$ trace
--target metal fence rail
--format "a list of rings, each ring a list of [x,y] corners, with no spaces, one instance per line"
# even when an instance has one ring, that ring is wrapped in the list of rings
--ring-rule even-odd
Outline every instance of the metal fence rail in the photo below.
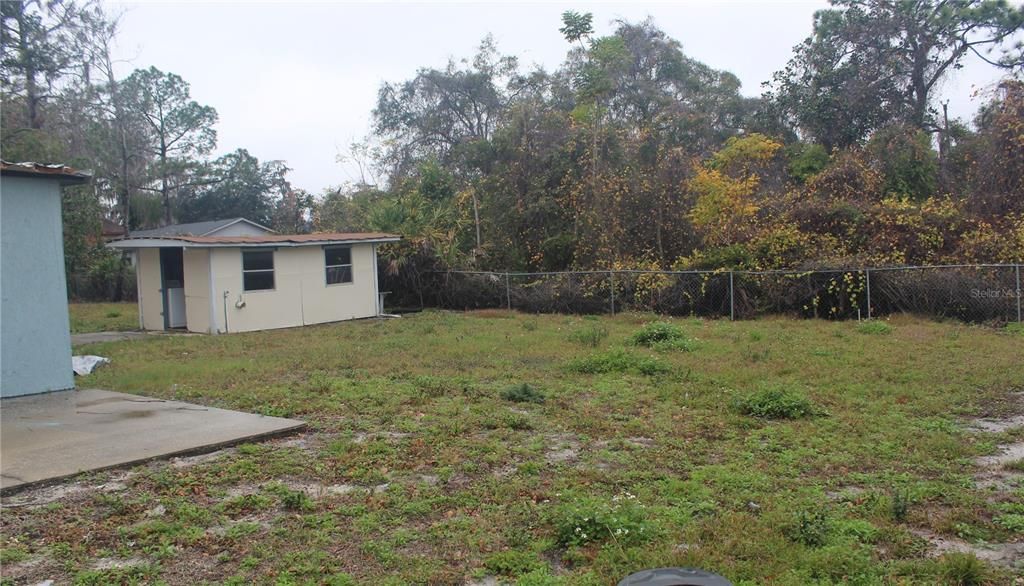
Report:
[[[975,322],[1022,322],[1021,264],[958,265],[817,269],[813,270],[719,271],[600,270],[545,272],[444,271],[432,274],[422,282],[420,294],[425,304],[454,309],[502,308],[533,312],[572,313],[616,313],[624,310],[651,311],[665,314],[722,317],[742,319],[771,314],[789,314],[828,319],[859,319],[904,312]]]

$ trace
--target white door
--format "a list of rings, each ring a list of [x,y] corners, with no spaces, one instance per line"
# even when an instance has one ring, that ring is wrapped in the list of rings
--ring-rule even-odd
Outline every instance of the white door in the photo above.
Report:
[[[167,288],[168,319],[169,327],[174,328],[178,328],[185,327],[187,323],[186,318],[186,307],[184,289],[182,286],[177,288]]]

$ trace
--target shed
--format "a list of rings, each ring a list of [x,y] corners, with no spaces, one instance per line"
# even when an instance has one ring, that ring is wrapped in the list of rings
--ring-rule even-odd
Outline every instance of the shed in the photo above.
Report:
[[[145,330],[185,329],[189,331],[214,334],[290,327],[377,316],[382,312],[377,277],[377,246],[382,243],[399,241],[400,236],[383,233],[326,233],[295,235],[264,234],[258,235],[147,235],[136,232],[130,238],[112,242],[107,246],[135,252],[140,325]]]
[[[63,185],[88,183],[91,174],[64,166],[0,161],[0,397],[8,397],[74,388],[67,293],[64,259],[61,205],[61,189]]]

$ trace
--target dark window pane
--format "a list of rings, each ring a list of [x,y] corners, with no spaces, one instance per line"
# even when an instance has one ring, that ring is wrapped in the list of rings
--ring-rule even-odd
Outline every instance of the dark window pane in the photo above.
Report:
[[[262,270],[274,268],[273,259],[273,251],[243,251],[243,270]]]
[[[244,291],[266,290],[274,288],[274,275],[273,271],[262,271],[260,272],[247,272],[243,273],[244,287]]]
[[[352,282],[352,273],[351,266],[342,266],[338,267],[327,267],[326,272],[327,284],[350,283]]]
[[[351,264],[351,251],[350,247],[332,247],[325,249],[326,262],[326,266],[345,265]]]

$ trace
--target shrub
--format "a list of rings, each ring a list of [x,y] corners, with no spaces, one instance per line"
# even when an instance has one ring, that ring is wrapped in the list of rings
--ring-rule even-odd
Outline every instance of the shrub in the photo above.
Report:
[[[819,410],[815,408],[809,399],[795,392],[779,388],[768,388],[756,392],[737,401],[736,406],[741,413],[756,417],[771,419],[795,419],[809,417],[819,414]]]
[[[595,348],[608,337],[609,333],[607,329],[603,326],[598,324],[590,324],[572,332],[569,336],[570,340],[584,346]]]
[[[654,375],[669,372],[668,366],[654,358],[634,355],[621,349],[617,349],[574,360],[569,363],[568,368],[572,371],[585,374],[596,374],[634,372],[646,375]]]
[[[585,497],[559,507],[554,514],[554,521],[557,542],[563,547],[584,545],[593,542],[614,541],[621,544],[637,544],[652,538],[654,533],[646,520],[643,506],[638,503],[635,496],[627,492],[609,500],[593,497]]]
[[[1015,334],[1019,335],[1024,336],[1024,323],[1018,322],[1011,322],[1006,324],[1005,331],[1010,334]]]
[[[651,347],[659,343],[663,343],[686,338],[680,328],[673,324],[666,322],[651,322],[646,324],[630,338],[630,344]]]
[[[891,333],[892,329],[890,325],[882,321],[868,320],[858,324],[857,331],[864,334],[879,335],[886,335]]]
[[[986,573],[984,564],[972,553],[951,552],[944,555],[940,563],[941,572],[946,584],[958,586],[977,586],[984,583]]]
[[[513,402],[520,403],[527,402],[541,404],[545,402],[545,397],[543,393],[527,383],[520,383],[522,384],[513,385],[503,390],[500,395],[502,399]]]
[[[795,523],[788,532],[791,540],[809,547],[820,547],[826,544],[831,529],[831,525],[825,511],[818,510],[813,512],[801,511]]]

